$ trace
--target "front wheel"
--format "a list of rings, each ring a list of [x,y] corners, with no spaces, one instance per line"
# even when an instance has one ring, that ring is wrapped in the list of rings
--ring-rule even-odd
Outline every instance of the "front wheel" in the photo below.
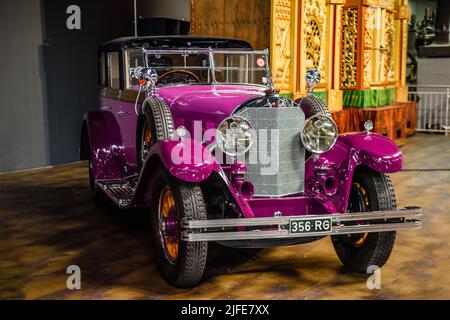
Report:
[[[199,283],[203,275],[205,269],[207,256],[207,242],[187,242],[181,240],[181,223],[183,219],[190,219],[201,220],[207,218],[206,207],[201,189],[198,184],[188,183],[177,180],[169,175],[162,166],[158,170],[151,208],[151,218],[153,239],[155,244],[156,256],[159,270],[168,283],[180,288],[193,287]]]
[[[332,236],[332,241],[336,252],[339,258],[344,265],[352,270],[357,272],[366,273],[369,266],[373,265],[378,267],[382,267],[388,259],[392,251],[396,235],[395,231],[387,232],[365,233],[359,234]],[[347,212],[381,211],[396,210],[396,202],[394,190],[390,179],[388,175],[374,171],[366,167],[358,167],[355,172],[351,188]]]

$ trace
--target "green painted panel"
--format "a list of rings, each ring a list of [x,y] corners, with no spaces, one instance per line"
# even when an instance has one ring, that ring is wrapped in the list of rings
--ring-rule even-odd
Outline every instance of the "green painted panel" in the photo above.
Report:
[[[326,91],[315,91],[313,94],[317,97],[321,99],[326,103],[327,103],[327,98],[328,92]]]
[[[395,87],[380,89],[356,90],[343,90],[343,107],[346,108],[352,107],[355,108],[365,108],[383,106],[390,104],[395,101],[396,96]]]

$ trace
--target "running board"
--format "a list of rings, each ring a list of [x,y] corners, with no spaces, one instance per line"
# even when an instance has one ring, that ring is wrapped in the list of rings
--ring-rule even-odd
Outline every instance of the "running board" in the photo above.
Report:
[[[182,240],[187,241],[216,241],[239,240],[274,239],[349,234],[372,232],[382,232],[409,229],[416,229],[421,228],[421,223],[422,209],[418,207],[409,207],[399,210],[363,212],[339,214],[323,215],[289,216],[278,216],[263,218],[213,219],[215,220],[184,220],[182,223]],[[312,227],[316,221],[320,221],[319,226],[324,227],[324,222],[329,221],[329,226],[324,230],[309,232],[293,232],[292,226],[292,222],[296,223],[298,228],[299,223],[308,223]],[[225,228],[238,228],[242,229],[244,227],[260,228],[261,229],[246,231],[233,231],[225,230]]]
[[[96,182],[96,184],[115,204],[121,208],[125,208],[128,207],[133,199],[134,193],[136,186],[137,181],[137,177],[129,180],[123,181],[104,181]]]

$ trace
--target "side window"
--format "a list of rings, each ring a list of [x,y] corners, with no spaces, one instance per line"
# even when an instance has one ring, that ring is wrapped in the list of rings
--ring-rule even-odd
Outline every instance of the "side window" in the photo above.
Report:
[[[135,68],[139,66],[144,67],[145,67],[144,59],[144,55],[142,51],[143,50],[126,50],[125,53],[125,60],[126,84],[125,84],[127,89],[137,89],[139,88],[139,84],[137,80],[131,76],[134,69]]]
[[[107,54],[108,68],[108,86],[114,89],[118,89],[120,88],[120,84],[119,63],[119,53],[117,52],[108,52]]]
[[[99,59],[99,84],[104,87],[107,85],[106,82],[106,69],[105,56],[104,52],[101,52]]]

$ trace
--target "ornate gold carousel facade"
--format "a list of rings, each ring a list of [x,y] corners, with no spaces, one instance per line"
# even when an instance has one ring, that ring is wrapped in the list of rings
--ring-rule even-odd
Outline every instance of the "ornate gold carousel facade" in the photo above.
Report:
[[[410,16],[410,11],[407,0],[226,0],[191,0],[191,33],[201,35],[214,35],[241,38],[249,40],[256,49],[270,47],[272,68],[277,88],[284,94],[296,98],[306,95],[305,72],[313,67],[321,71],[322,81],[316,88],[316,94],[325,100],[342,132],[359,130],[359,123],[365,119],[372,119],[375,124],[375,131],[388,135],[400,144],[404,143],[405,137],[413,131],[415,114],[415,103],[408,102],[406,80],[407,23]]]

